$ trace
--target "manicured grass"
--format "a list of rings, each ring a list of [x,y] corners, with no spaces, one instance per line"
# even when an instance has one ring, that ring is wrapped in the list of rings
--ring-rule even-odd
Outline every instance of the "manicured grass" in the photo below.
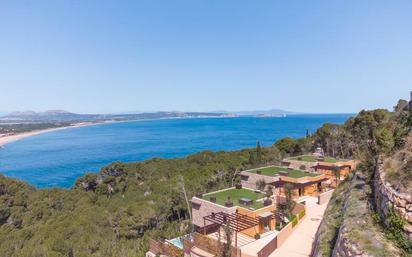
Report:
[[[230,189],[223,191],[207,194],[202,197],[206,200],[210,200],[210,197],[215,196],[216,198],[216,203],[220,205],[224,206],[229,196],[235,207],[236,206],[239,206],[247,208],[259,209],[263,207],[263,201],[258,202],[255,200],[261,199],[265,197],[265,194],[251,190],[242,188],[243,189],[237,189],[233,188],[235,189]],[[242,198],[248,198],[254,201],[252,205],[243,205],[239,203],[239,199],[241,199]]]
[[[294,160],[299,160],[307,162],[316,162],[317,160],[315,156],[309,155],[301,155],[303,156],[298,156],[289,158],[287,159]],[[324,162],[331,163],[335,163],[339,161],[345,161],[343,160],[339,160],[335,158],[331,157],[325,157],[323,161]]]
[[[257,170],[260,170],[262,175],[271,176],[276,176],[281,171],[286,171],[289,173],[288,177],[295,178],[300,178],[309,176],[310,177],[314,177],[319,175],[321,174],[315,173],[305,172],[301,170],[297,170],[295,169],[291,170],[286,167],[282,167],[274,166],[272,167],[268,167],[260,168],[249,171],[249,172],[256,173],[257,173]]]

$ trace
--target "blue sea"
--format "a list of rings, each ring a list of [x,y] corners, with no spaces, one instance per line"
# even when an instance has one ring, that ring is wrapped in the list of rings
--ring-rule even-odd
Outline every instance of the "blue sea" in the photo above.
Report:
[[[169,158],[174,157],[179,157],[205,150],[235,150],[250,147],[255,147],[258,140],[264,146],[271,146],[276,140],[287,136],[295,138],[305,136],[307,130],[312,133],[324,123],[344,123],[352,114],[327,114],[323,115],[293,115],[286,117],[257,118],[253,117],[221,118],[170,119],[124,122],[96,125],[55,131],[34,136],[6,145],[4,149],[0,149],[0,173],[26,181],[40,188],[51,187],[70,188],[78,178],[88,172],[97,172],[102,167],[116,161],[128,162],[145,160],[155,157]]]

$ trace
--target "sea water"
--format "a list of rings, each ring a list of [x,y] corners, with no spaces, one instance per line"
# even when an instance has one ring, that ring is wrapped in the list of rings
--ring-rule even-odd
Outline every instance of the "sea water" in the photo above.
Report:
[[[87,172],[97,172],[104,166],[116,161],[128,162],[145,160],[155,157],[169,158],[174,157],[180,157],[206,150],[235,150],[250,147],[255,147],[258,140],[263,146],[270,146],[277,140],[287,136],[295,138],[305,136],[307,129],[311,134],[324,123],[342,123],[353,115],[347,114],[327,114],[322,115],[292,115],[285,117],[270,117],[260,118],[254,117],[171,119],[153,120],[112,123],[60,130],[29,137],[13,143],[7,144],[0,152],[0,173],[26,181],[40,188],[49,187],[70,188],[78,177],[83,175]]]

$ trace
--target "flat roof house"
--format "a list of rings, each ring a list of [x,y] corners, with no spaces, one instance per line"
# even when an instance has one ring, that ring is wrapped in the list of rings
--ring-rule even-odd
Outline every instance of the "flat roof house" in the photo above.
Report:
[[[195,196],[191,198],[193,224],[195,228],[194,232],[186,236],[162,242],[151,239],[149,243],[150,250],[146,253],[146,257],[153,257],[159,254],[172,257],[219,257],[228,245],[227,232],[229,228],[231,238],[229,247],[232,257],[267,257],[276,249],[281,246],[305,216],[305,205],[296,202],[292,212],[293,215],[291,219],[280,218],[276,213],[276,202],[285,202],[285,198],[277,195],[268,196],[263,191],[247,188],[237,188],[234,187]],[[281,227],[278,219],[283,219]]]
[[[247,170],[240,172],[241,183],[233,187],[203,194],[196,194],[190,201],[191,205],[192,221],[194,228],[193,232],[185,236],[164,241],[150,240],[150,250],[146,253],[146,257],[154,257],[159,254],[171,257],[216,257],[221,256],[223,251],[229,249],[231,257],[267,257],[283,244],[293,232],[297,225],[306,217],[306,205],[298,201],[313,204],[313,200],[317,200],[317,205],[329,200],[332,191],[324,192],[321,183],[328,179],[325,174],[303,170],[296,168],[276,166],[269,166]],[[293,210],[288,218],[282,210],[277,210],[278,206],[285,207],[287,200],[285,196],[285,184],[292,184],[292,191],[295,197]]]
[[[328,178],[324,174],[296,169],[287,167],[275,166],[270,166],[243,171],[240,173],[242,186],[250,188],[257,189],[259,181],[263,180],[266,184],[272,186],[276,194],[285,195],[285,185],[289,183],[292,187],[292,192],[295,197],[310,196],[317,196],[322,190],[321,182],[326,181]]]
[[[334,179],[335,177],[334,169],[339,169],[340,178],[341,180],[345,178],[349,173],[355,169],[356,165],[356,161],[354,160],[339,159],[331,157],[320,156],[316,155],[303,155],[287,158],[282,161],[282,165],[286,166],[290,168],[297,168],[315,172],[322,173],[330,179]]]
[[[249,217],[259,219],[258,224],[243,232],[253,237],[257,234],[266,232],[272,228],[274,228],[274,221],[272,216],[270,220],[264,220],[262,219],[275,210],[275,206],[273,198],[271,197],[265,199],[266,195],[261,191],[245,188],[230,188],[202,195],[202,197],[193,197],[191,201],[192,207],[193,224],[199,228],[206,228],[212,224],[210,220],[205,220],[204,217],[218,213],[223,213],[229,215],[238,214],[245,215]]]

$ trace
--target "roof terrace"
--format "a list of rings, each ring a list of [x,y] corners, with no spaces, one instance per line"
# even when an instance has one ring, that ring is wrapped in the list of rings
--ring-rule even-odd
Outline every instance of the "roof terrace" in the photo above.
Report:
[[[264,207],[263,200],[265,194],[259,191],[255,191],[250,189],[242,188],[243,189],[230,188],[230,189],[209,193],[203,195],[203,199],[210,201],[223,206],[227,206],[225,204],[229,198],[233,205],[233,206],[237,206],[247,208],[259,209]]]
[[[300,155],[302,156],[298,156],[287,158],[288,160],[292,160],[310,162],[315,162],[320,161],[328,163],[334,163],[342,161],[348,161],[343,159],[338,159],[331,157],[326,157],[326,156],[321,160],[319,160],[317,156],[311,155]]]
[[[306,172],[301,170],[295,169],[290,169],[286,167],[275,166],[270,167],[259,168],[255,169],[246,171],[248,172],[257,174],[260,170],[260,174],[268,176],[287,176],[293,178],[314,177],[321,175],[318,173]]]

